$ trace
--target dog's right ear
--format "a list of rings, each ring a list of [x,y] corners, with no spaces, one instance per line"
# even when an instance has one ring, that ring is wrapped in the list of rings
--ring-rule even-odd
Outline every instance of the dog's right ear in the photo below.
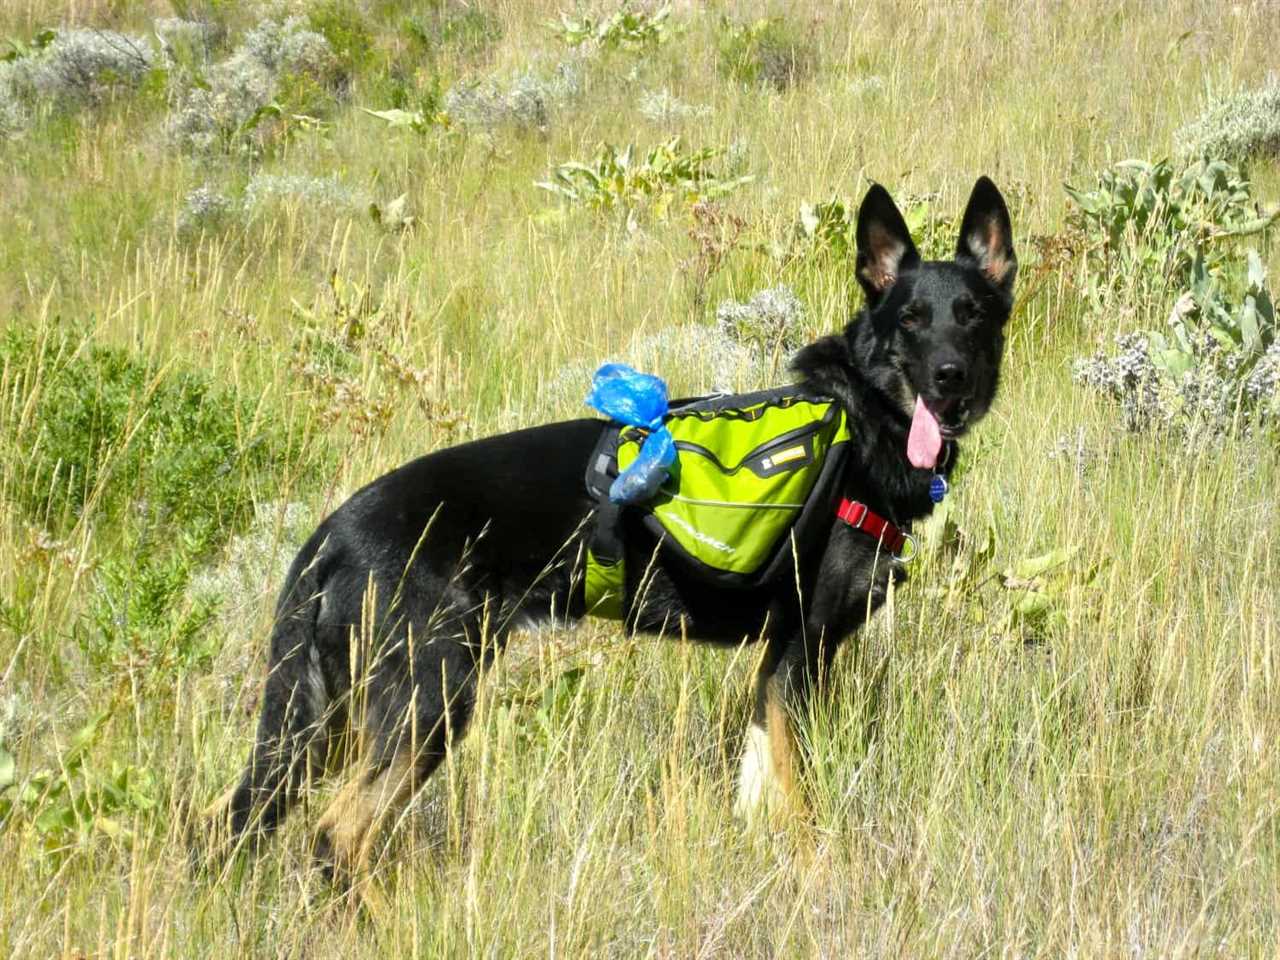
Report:
[[[921,260],[903,218],[887,190],[879,184],[873,184],[865,196],[859,209],[856,231],[856,267],[857,277],[864,290],[869,305],[874,306],[898,278],[903,270],[917,266]]]

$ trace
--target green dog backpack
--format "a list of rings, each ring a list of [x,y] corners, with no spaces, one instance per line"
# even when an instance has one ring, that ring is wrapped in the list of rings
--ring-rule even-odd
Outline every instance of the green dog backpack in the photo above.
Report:
[[[639,510],[651,532],[703,579],[723,587],[750,588],[769,581],[788,565],[795,543],[803,544],[813,529],[830,525],[830,506],[850,436],[842,404],[793,386],[740,395],[724,395],[674,403],[663,421],[674,438],[677,457],[658,493],[646,503],[621,506],[609,502],[608,490],[612,480],[635,460],[649,430],[613,423],[604,429],[587,469],[587,489],[597,501],[596,530],[587,553],[584,608],[591,615],[621,618],[625,576],[618,524],[621,510]]]

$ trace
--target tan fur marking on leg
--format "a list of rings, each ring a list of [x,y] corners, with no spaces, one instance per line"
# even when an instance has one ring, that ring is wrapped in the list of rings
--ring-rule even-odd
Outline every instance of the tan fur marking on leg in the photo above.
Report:
[[[783,822],[802,809],[803,805],[796,781],[797,763],[789,715],[771,688],[766,694],[765,728],[753,722],[748,728],[745,740],[734,812],[749,823],[754,823],[763,817]]]
[[[766,728],[769,739],[771,765],[778,790],[788,809],[796,806],[798,799],[795,774],[796,770],[795,750],[790,718],[785,708],[770,685],[766,698]]]
[[[344,874],[354,883],[366,869],[372,848],[381,827],[404,807],[415,791],[414,773],[408,749],[397,754],[392,763],[381,773],[370,778],[364,766],[358,768],[352,779],[343,786],[320,818],[317,829],[328,837],[336,870]]]
[[[215,800],[205,807],[201,814],[201,819],[211,826],[227,819],[230,805],[238,785],[238,780],[232,782],[224,792]]]
[[[229,841],[231,830],[230,813],[231,803],[238,786],[238,780],[232,782],[224,792],[201,811],[198,822],[201,832],[196,841],[201,856],[212,862],[220,861],[231,852]]]

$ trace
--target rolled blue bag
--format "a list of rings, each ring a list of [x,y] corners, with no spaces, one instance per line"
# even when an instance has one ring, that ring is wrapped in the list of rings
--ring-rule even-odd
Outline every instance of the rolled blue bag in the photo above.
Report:
[[[643,502],[653,498],[668,477],[668,469],[677,457],[674,439],[663,422],[668,410],[668,394],[665,382],[657,376],[638,372],[624,364],[609,363],[603,365],[596,371],[586,403],[612,420],[650,430],[635,461],[614,480],[609,491],[610,501],[622,504]]]

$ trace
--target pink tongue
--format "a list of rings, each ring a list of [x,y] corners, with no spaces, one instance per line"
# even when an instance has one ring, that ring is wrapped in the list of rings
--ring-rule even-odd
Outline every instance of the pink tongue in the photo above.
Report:
[[[942,438],[937,420],[924,403],[921,397],[917,396],[915,407],[907,442],[907,457],[914,467],[931,470],[936,464],[942,447]]]

